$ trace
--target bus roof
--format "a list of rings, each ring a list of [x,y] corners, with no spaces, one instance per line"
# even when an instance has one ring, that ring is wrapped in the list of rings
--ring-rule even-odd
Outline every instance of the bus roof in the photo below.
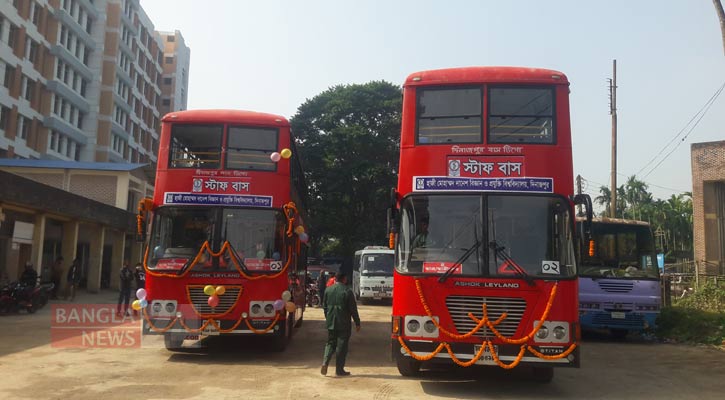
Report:
[[[591,219],[593,223],[614,224],[628,225],[647,226],[651,226],[648,222],[636,220],[622,219],[618,218],[600,217],[595,217]],[[576,217],[577,222],[584,222],[586,218],[582,217]]]
[[[213,122],[217,123],[223,121],[228,123],[251,124],[282,126],[289,126],[289,122],[285,117],[278,115],[251,111],[218,109],[212,109],[208,110],[195,110],[177,111],[166,114],[162,119],[163,122],[194,122],[196,123]]]
[[[522,82],[534,84],[554,84],[569,85],[566,75],[558,71],[546,69],[522,67],[479,66],[477,67],[464,67],[422,71],[411,74],[407,77],[404,86],[413,86],[437,84],[462,84],[488,82],[495,83]]]

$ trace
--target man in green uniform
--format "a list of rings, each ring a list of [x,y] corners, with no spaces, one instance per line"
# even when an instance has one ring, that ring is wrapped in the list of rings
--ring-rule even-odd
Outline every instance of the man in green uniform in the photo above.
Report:
[[[323,301],[323,307],[326,319],[326,325],[328,332],[328,339],[325,348],[321,372],[322,376],[327,374],[328,365],[333,354],[336,353],[336,376],[346,376],[351,374],[344,370],[349,340],[352,328],[351,319],[355,321],[356,331],[360,331],[360,320],[354,296],[347,284],[347,275],[341,271],[336,274],[336,283],[326,289]]]

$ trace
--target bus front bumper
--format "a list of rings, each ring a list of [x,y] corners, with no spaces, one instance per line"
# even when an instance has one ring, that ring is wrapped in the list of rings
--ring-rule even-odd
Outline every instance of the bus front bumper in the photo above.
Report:
[[[580,358],[579,345],[571,353],[564,357],[556,359],[542,359],[528,350],[525,351],[518,365],[540,367],[545,365],[553,367],[579,367]],[[467,362],[474,358],[478,351],[480,344],[456,342],[448,342],[453,354],[460,362]],[[499,344],[493,344],[500,363],[506,365],[513,363],[517,359],[521,349],[521,345]],[[405,339],[405,343],[409,350],[418,356],[427,356],[435,351],[439,347],[440,342]],[[546,356],[555,356],[564,352],[569,348],[569,344],[563,345],[532,346],[536,351]],[[425,362],[429,363],[454,364],[454,359],[445,347],[431,359]],[[391,339],[393,362],[402,357],[411,357],[407,350],[402,347],[397,338]],[[495,366],[499,365],[486,349],[475,364]]]
[[[655,327],[655,322],[659,313],[624,312],[588,311],[580,310],[580,321],[581,329],[619,329],[631,331],[641,331]]]

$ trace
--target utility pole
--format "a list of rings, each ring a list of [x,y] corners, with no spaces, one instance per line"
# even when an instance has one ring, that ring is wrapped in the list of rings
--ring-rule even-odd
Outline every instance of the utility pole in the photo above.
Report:
[[[718,16],[720,24],[723,44],[723,49],[725,53],[725,13],[721,0],[713,0],[713,3],[716,9],[716,12]]]
[[[612,138],[611,161],[611,194],[610,217],[616,218],[617,190],[617,120],[616,97],[616,91],[617,87],[616,78],[616,58],[613,62],[613,78],[609,79],[610,99],[610,113],[612,117]]]
[[[577,190],[577,194],[582,194],[582,179],[581,175],[577,175],[576,180]],[[582,216],[582,205],[578,203],[577,208],[577,214],[578,216]]]

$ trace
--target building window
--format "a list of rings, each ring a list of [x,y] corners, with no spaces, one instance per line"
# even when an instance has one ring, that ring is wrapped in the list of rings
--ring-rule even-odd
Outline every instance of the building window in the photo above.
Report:
[[[166,85],[170,85],[172,83],[172,79],[173,78],[167,77],[163,79],[163,83]]]
[[[7,130],[8,123],[10,116],[10,108],[4,106],[0,106],[0,128],[3,132]]]
[[[27,118],[21,114],[18,114],[17,119],[17,129],[16,133],[17,137],[23,140],[26,140],[30,129],[30,125],[31,121]]]
[[[172,64],[174,62],[174,58],[172,55],[171,57],[167,56],[166,58],[165,56],[165,63],[168,64]]]
[[[14,67],[9,65],[10,64],[5,64],[4,67],[4,71],[3,84],[6,88],[10,89],[10,88],[14,81],[15,73],[15,69]]]
[[[36,62],[38,54],[38,47],[40,46],[36,42],[29,38],[27,38],[26,41],[26,55],[28,60],[33,64]]]
[[[7,42],[8,46],[14,49],[15,47],[15,43],[18,33],[17,34],[18,29],[19,28],[11,23],[9,25],[8,41]]]
[[[32,14],[32,20],[33,24],[37,26],[39,25],[40,17],[41,7],[36,4],[34,0],[31,4]]]
[[[167,41],[170,42],[175,42],[175,36],[171,35],[169,36],[167,36]]]
[[[162,105],[165,106],[170,106],[170,99],[163,99],[162,101]]]
[[[33,101],[33,96],[35,87],[35,83],[32,79],[27,77],[28,76],[23,75],[22,78],[22,91],[23,89],[22,97],[26,99],[29,103]]]

